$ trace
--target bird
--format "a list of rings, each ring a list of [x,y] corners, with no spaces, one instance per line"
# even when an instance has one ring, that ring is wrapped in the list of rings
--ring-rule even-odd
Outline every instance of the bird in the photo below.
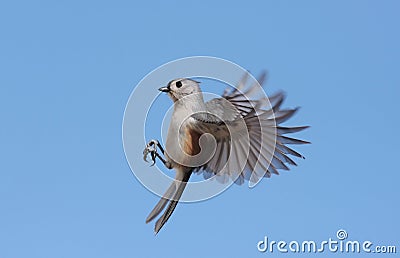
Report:
[[[290,156],[304,159],[304,156],[286,145],[293,144],[309,144],[310,142],[286,136],[286,134],[300,132],[310,126],[288,127],[281,125],[295,114],[299,108],[281,108],[286,95],[281,90],[267,98],[261,86],[265,83],[266,75],[264,71],[255,83],[248,85],[248,77],[246,73],[235,87],[227,87],[221,97],[215,98],[205,102],[199,81],[189,78],[178,78],[172,80],[165,86],[158,90],[167,94],[173,102],[173,111],[168,130],[165,147],[157,140],[149,140],[143,152],[144,161],[150,155],[154,165],[158,158],[167,168],[176,170],[175,179],[145,220],[148,224],[165,210],[155,223],[154,230],[156,235],[171,216],[179,201],[191,176],[195,174],[203,174],[205,180],[214,177],[222,183],[232,179],[236,184],[240,185],[247,181],[257,182],[264,177],[270,178],[272,174],[279,174],[278,169],[289,170],[288,165],[297,165]],[[213,150],[206,150],[206,146],[213,146]],[[202,135],[208,135],[208,137],[202,139]]]

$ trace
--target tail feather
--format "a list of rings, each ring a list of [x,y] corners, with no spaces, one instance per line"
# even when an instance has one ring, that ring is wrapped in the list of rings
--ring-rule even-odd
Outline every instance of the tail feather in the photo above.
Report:
[[[191,172],[187,173],[184,173],[183,178],[181,181],[172,183],[175,185],[177,182],[178,186],[172,199],[171,199],[169,204],[163,215],[158,219],[155,225],[155,233],[156,235],[168,220],[172,214],[178,203],[180,199],[188,181],[191,175]],[[164,207],[166,203],[162,206]]]
[[[163,196],[156,205],[150,213],[146,219],[146,223],[148,223],[158,216],[165,207],[168,202],[176,191],[176,184],[174,183],[172,183]]]

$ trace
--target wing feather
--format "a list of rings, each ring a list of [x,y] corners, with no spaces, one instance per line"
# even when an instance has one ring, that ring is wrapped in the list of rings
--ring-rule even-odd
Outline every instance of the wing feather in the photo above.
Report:
[[[309,127],[307,126],[288,127],[280,125],[288,120],[297,112],[299,108],[287,109],[281,109],[285,96],[284,92],[279,92],[269,97],[270,107],[264,97],[255,97],[249,100],[248,96],[258,96],[260,88],[255,84],[246,89],[246,76],[235,89],[225,89],[222,98],[213,99],[206,103],[207,115],[193,115],[198,125],[199,132],[213,134],[217,142],[217,146],[213,157],[201,167],[197,168],[199,173],[204,173],[205,178],[215,175],[218,181],[222,183],[227,182],[229,177],[236,179],[235,184],[243,184],[245,180],[257,180],[261,177],[271,177],[271,174],[279,174],[278,169],[289,170],[288,165],[297,166],[296,162],[287,155],[304,158],[301,154],[285,145],[290,144],[306,144],[310,142],[285,136],[283,134],[297,133]],[[247,128],[250,146],[246,149],[246,141],[241,138],[230,138],[228,126],[240,120],[244,121]],[[265,80],[265,73],[259,80],[260,84]],[[246,157],[244,169],[242,164],[243,156]]]

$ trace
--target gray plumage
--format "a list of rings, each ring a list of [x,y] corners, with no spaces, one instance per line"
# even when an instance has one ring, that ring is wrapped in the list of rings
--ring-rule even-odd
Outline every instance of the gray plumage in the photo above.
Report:
[[[308,126],[292,127],[286,127],[281,125],[296,113],[299,108],[287,109],[281,109],[285,96],[281,91],[269,98],[270,106],[263,92],[257,83],[246,87],[246,76],[235,89],[226,89],[221,98],[216,98],[204,103],[202,94],[198,82],[185,78],[173,80],[167,86],[159,89],[167,93],[174,102],[174,110],[171,120],[166,142],[165,163],[168,168],[174,168],[176,172],[175,182],[168,189],[146,219],[146,224],[157,217],[169,202],[167,209],[155,224],[155,233],[159,231],[169,218],[176,206],[192,173],[202,174],[207,179],[215,175],[216,179],[223,183],[230,179],[234,180],[238,184],[242,184],[247,180],[257,182],[263,177],[269,177],[273,174],[279,174],[278,169],[289,170],[288,165],[297,165],[288,155],[305,158],[286,144],[305,144],[309,142],[289,137],[285,134],[300,132]],[[205,157],[195,155],[200,153],[198,141],[200,136],[206,133],[211,134],[216,142],[215,153],[207,159],[207,163],[198,161]],[[258,79],[261,86],[265,79],[265,73]]]

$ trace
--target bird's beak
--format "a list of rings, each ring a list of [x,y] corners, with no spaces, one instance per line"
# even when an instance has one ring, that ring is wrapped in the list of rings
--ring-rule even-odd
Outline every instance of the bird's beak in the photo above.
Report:
[[[159,91],[164,92],[168,92],[166,93],[170,92],[170,88],[168,87],[162,87],[158,89]]]

